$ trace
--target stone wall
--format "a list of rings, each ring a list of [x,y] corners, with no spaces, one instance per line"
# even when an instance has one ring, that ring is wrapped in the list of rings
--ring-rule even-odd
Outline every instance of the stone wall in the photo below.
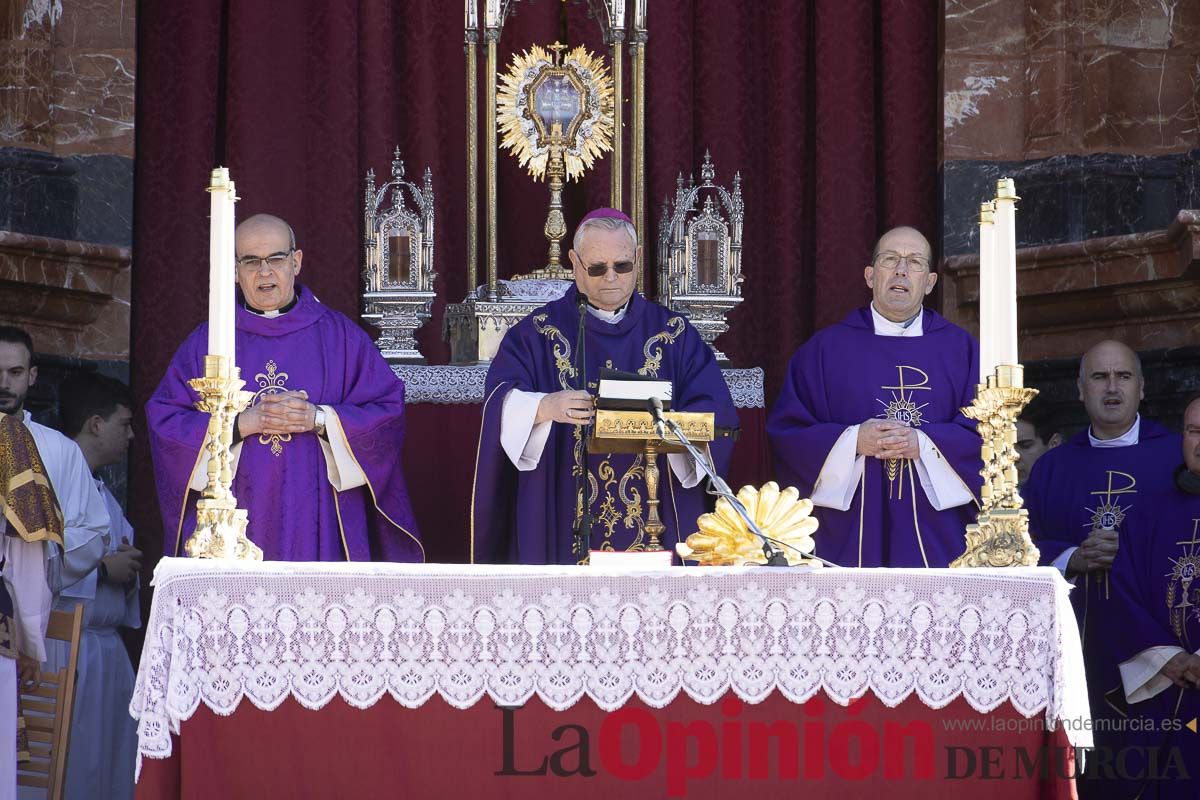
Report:
[[[129,355],[129,300],[134,138],[135,4],[121,0],[7,0],[0,3],[0,289],[10,301],[0,306],[0,319],[28,327],[40,354],[101,363],[108,372],[126,372]]]
[[[1200,316],[1194,311],[1200,254],[1191,254],[1196,234],[1196,211],[1200,206],[1200,3],[1195,0],[944,0],[942,68],[943,126],[941,157],[943,200],[944,311],[964,326],[977,330],[978,203],[992,198],[997,177],[1013,177],[1020,197],[1017,219],[1021,348],[1028,383],[1043,389],[1076,425],[1081,423],[1073,388],[1079,355],[1093,343],[1108,337],[1123,339],[1142,352],[1147,371],[1147,410],[1173,425],[1182,394],[1200,386]]]

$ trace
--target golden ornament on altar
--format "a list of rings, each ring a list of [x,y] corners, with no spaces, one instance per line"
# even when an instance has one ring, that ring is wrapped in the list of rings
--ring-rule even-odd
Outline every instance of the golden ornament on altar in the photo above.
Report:
[[[808,498],[802,499],[794,486],[781,491],[776,482],[768,482],[760,489],[747,485],[737,493],[737,498],[763,533],[777,543],[791,565],[821,566],[819,561],[805,557],[816,549],[813,536],[820,522],[811,515],[813,504]],[[697,520],[699,531],[688,536],[686,543],[678,543],[675,550],[682,559],[710,566],[757,564],[765,563],[762,541],[753,533],[728,500],[719,498],[713,513],[706,513]]]

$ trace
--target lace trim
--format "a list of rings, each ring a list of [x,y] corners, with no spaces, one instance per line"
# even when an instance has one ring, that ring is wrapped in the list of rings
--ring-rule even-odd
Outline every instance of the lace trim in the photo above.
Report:
[[[438,366],[418,365],[392,365],[392,371],[406,383],[406,402],[411,403],[460,404],[469,403],[482,403],[488,365],[442,365]],[[736,408],[765,408],[763,382],[764,374],[761,368],[744,369],[722,369]]]
[[[993,570],[880,570],[688,569],[620,575],[596,568],[365,564],[232,564],[166,558],[156,567],[154,601],[130,712],[138,721],[139,758],[170,756],[171,736],[202,702],[217,714],[230,715],[244,698],[269,711],[291,696],[308,709],[319,709],[336,697],[363,709],[387,696],[412,709],[436,694],[459,709],[488,698],[499,705],[520,705],[535,695],[559,711],[588,696],[605,710],[617,709],[635,695],[650,706],[663,708],[682,692],[701,703],[713,703],[729,691],[754,704],[775,690],[798,704],[821,692],[843,705],[869,691],[892,708],[915,693],[928,707],[941,708],[960,696],[982,714],[1007,701],[1026,716],[1044,713],[1049,723],[1088,718],[1086,687],[1077,630],[1062,577],[1052,568]],[[1088,746],[1091,735],[1073,725],[1067,730],[1077,746]]]

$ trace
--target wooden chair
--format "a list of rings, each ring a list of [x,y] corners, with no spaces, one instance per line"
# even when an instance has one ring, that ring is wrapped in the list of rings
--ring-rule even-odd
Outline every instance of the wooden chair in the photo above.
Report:
[[[84,608],[83,604],[77,604],[73,612],[52,611],[45,638],[68,642],[67,665],[55,673],[42,672],[39,684],[30,691],[21,686],[18,711],[23,717],[28,744],[29,760],[18,763],[18,785],[47,789],[47,800],[61,800],[64,792],[66,764],[75,694],[77,664]]]

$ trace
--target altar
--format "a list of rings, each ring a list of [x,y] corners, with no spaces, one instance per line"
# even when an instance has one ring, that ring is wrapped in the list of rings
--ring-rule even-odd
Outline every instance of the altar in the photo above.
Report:
[[[1064,579],[1050,568],[917,570],[690,568],[620,575],[594,567],[330,564],[163,559],[154,573],[155,594],[131,709],[139,724],[139,798],[376,797],[613,797],[716,797],[752,791],[759,797],[794,797],[801,787],[810,798],[924,797],[944,780],[974,799],[1072,797],[1073,748],[1090,746],[1087,698],[1078,638]]]
[[[469,561],[470,508],[487,365],[393,365],[393,371],[405,382],[407,423],[405,449],[406,478],[428,561],[449,563]],[[734,488],[752,484],[758,486],[770,478],[770,457],[766,434],[766,414],[762,369],[722,369],[739,417],[740,435],[734,446],[728,481]]]

